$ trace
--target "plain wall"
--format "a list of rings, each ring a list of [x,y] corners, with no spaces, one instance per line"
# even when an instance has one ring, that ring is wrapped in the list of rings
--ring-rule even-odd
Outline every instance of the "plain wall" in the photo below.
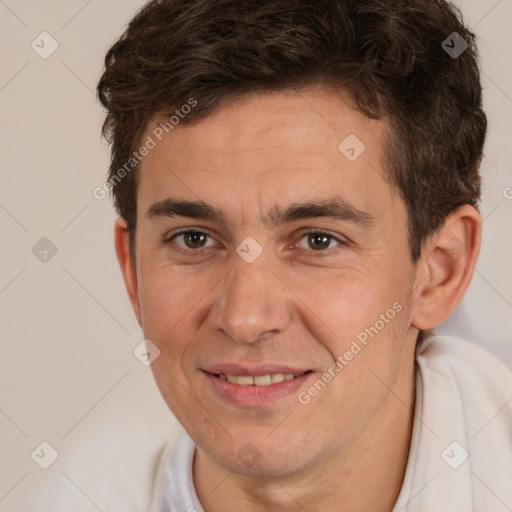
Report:
[[[92,507],[84,493],[94,497],[95,489],[85,488],[87,466],[122,452],[127,443],[138,446],[141,458],[156,448],[176,426],[148,370],[131,353],[143,338],[126,295],[113,248],[113,223],[115,215],[109,199],[95,200],[92,190],[104,183],[110,154],[100,135],[103,113],[94,95],[105,53],[143,2],[134,0],[83,0],[61,1],[7,0],[0,2],[2,66],[0,70],[1,150],[0,218],[3,248],[0,272],[0,303],[2,334],[0,416],[1,440],[0,510],[12,511],[41,510],[56,497],[83,500],[83,511]],[[475,340],[512,366],[512,175],[510,154],[512,138],[512,0],[465,0],[457,3],[479,37],[489,134],[483,164],[483,245],[472,284],[457,312],[439,331]],[[29,456],[41,441],[48,441],[59,452],[59,460],[47,470],[40,469]],[[30,45],[45,30],[58,42],[59,48],[47,59],[41,58]],[[43,236],[51,240],[58,252],[45,263],[31,251]],[[96,477],[106,485],[114,485],[115,476],[106,471]]]

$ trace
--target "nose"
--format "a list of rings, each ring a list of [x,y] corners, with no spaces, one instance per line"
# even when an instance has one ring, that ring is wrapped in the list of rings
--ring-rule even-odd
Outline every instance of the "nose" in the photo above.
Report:
[[[260,257],[254,262],[248,263],[237,256],[233,266],[221,283],[218,289],[218,294],[210,310],[210,319],[216,329],[221,331],[235,342],[242,344],[251,344],[284,331],[291,321],[291,304],[286,289],[266,264],[264,258]]]

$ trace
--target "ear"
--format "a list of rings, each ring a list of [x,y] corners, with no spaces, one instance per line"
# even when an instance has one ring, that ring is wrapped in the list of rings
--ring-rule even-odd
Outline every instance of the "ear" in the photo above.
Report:
[[[139,325],[142,327],[141,320],[141,311],[138,293],[138,286],[136,266],[131,257],[129,248],[130,244],[130,235],[127,229],[125,221],[121,218],[117,218],[114,227],[114,236],[116,253],[123,277],[126,289]]]
[[[456,308],[470,283],[480,248],[481,238],[481,217],[477,210],[469,205],[463,205],[450,214],[440,230],[430,237],[424,245],[421,258],[418,263],[414,295],[414,302],[411,320],[412,325],[420,329],[426,330],[435,327],[445,321]]]

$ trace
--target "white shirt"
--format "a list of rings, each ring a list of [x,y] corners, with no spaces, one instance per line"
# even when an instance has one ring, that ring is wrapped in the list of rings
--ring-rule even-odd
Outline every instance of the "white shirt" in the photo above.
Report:
[[[510,512],[512,508],[512,372],[501,362],[480,347],[457,338],[433,335],[425,340],[417,355],[415,416],[407,465],[401,491],[392,512]],[[192,470],[195,445],[186,432],[182,431],[177,443],[175,439],[164,448],[156,475],[152,512],[204,512],[194,489]]]

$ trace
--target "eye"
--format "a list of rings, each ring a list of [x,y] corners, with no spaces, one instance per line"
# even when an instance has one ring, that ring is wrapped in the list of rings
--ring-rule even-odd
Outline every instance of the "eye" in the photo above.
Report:
[[[309,249],[317,252],[322,251],[326,251],[338,245],[346,245],[346,242],[336,237],[330,233],[321,231],[312,231],[303,234],[297,244],[298,247],[304,249]]]
[[[176,234],[170,237],[167,241],[167,243],[174,242],[180,247],[193,250],[211,246],[215,245],[215,241],[206,233],[201,231],[193,230],[188,230]]]

